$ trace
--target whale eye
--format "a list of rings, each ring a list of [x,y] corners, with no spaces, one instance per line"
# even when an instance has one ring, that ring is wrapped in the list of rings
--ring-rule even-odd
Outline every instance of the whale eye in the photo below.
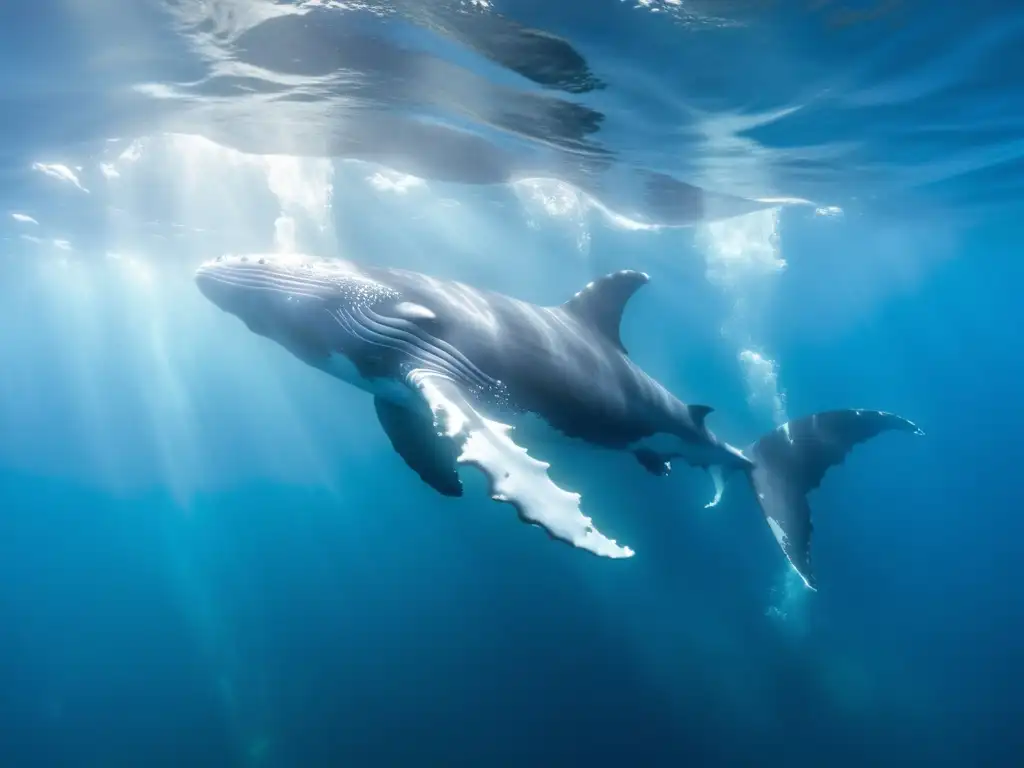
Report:
[[[265,265],[266,263],[266,259],[264,258],[260,258],[257,262],[261,265]]]

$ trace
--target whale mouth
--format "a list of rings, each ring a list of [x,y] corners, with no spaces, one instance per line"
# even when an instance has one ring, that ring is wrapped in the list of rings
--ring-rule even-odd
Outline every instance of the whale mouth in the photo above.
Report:
[[[203,296],[217,306],[222,306],[225,296],[225,289],[230,287],[215,268],[213,262],[207,262],[200,266],[194,274],[194,282]]]
[[[465,384],[475,392],[495,392],[501,385],[470,362],[459,350],[435,335],[429,322],[437,318],[428,308],[400,300],[400,293],[359,270],[353,263],[338,259],[316,259],[287,254],[282,256],[223,256],[199,265],[193,278],[200,292],[217,307],[241,319],[253,333],[274,338],[294,350],[298,339],[306,348],[311,327],[333,339],[332,348],[354,345],[377,357],[405,361],[407,365],[433,368]],[[322,327],[325,317],[332,327],[329,332]]]
[[[208,299],[216,304],[217,302],[217,286],[223,282],[218,276],[217,271],[214,267],[215,262],[206,262],[197,269],[194,275],[194,282],[201,293]]]
[[[293,299],[314,299],[323,297],[326,282],[311,265],[310,260],[299,257],[286,258],[269,255],[243,255],[239,256],[221,256],[200,265],[193,276],[196,286],[206,298],[226,311],[237,312],[240,302],[244,300],[252,301],[259,296],[281,296]]]
[[[246,281],[234,270],[224,266],[220,262],[213,261],[202,264],[195,272],[194,281],[197,287],[204,297],[217,306],[231,312],[232,306],[242,294],[246,293]]]

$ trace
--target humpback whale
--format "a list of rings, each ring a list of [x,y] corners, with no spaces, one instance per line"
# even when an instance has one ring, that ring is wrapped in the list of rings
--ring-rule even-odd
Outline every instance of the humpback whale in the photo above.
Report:
[[[676,459],[707,469],[714,480],[716,505],[730,474],[746,477],[778,546],[809,588],[816,588],[810,550],[812,525],[807,495],[855,445],[890,429],[923,434],[912,422],[889,412],[859,409],[833,410],[790,421],[741,450],[719,439],[706,425],[711,406],[683,403],[632,361],[620,337],[619,325],[627,302],[649,279],[645,273],[623,270],[596,280],[559,306],[539,306],[501,294],[414,272],[296,254],[224,255],[201,265],[194,276],[198,288],[213,304],[242,320],[250,331],[279,343],[300,360],[371,394],[381,425],[397,453],[420,478],[444,496],[462,495],[458,465],[474,466],[487,477],[491,498],[512,505],[522,520],[545,529],[550,536],[603,557],[632,557],[633,550],[603,535],[581,508],[580,495],[555,484],[547,472],[550,465],[518,445],[516,428],[532,417],[565,437],[603,449],[632,454],[638,466],[656,475],[667,475]]]

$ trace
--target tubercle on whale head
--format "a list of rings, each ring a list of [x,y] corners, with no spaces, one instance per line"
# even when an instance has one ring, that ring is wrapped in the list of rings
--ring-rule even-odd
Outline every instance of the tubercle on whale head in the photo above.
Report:
[[[216,278],[229,281],[231,275],[240,278],[247,276],[251,277],[261,274],[265,276],[295,274],[305,271],[311,272],[327,260],[300,253],[251,253],[247,254],[223,254],[202,263],[196,270],[195,279],[201,287],[205,279]]]

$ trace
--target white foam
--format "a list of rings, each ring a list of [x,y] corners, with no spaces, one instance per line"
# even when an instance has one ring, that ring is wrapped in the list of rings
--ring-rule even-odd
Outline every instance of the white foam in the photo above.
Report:
[[[69,183],[85,193],[90,192],[81,183],[75,171],[64,164],[36,162],[31,165],[33,169],[62,182]]]
[[[246,155],[238,153],[246,162],[265,168],[269,188],[278,199],[284,212],[297,210],[313,219],[321,229],[329,228],[333,187],[333,166],[330,159],[294,157],[279,155]]]
[[[664,225],[650,224],[632,219],[611,209],[599,200],[565,181],[553,178],[541,177],[523,177],[509,183],[519,199],[529,208],[538,209],[552,218],[563,218],[580,221],[591,210],[598,211],[609,226],[629,231],[654,231],[662,229]]]
[[[329,250],[334,243],[332,218],[333,164],[330,159],[244,153],[192,134],[166,134],[134,141],[122,150],[115,144],[110,151],[119,153],[105,165],[107,178],[122,177],[110,191],[128,219],[153,216],[136,209],[146,201],[144,176],[136,183],[137,174],[159,174],[161,182],[177,205],[165,210],[167,225],[176,230],[175,236],[212,229],[250,231],[261,224],[253,220],[250,211],[261,204],[259,183],[253,184],[252,171],[264,178],[266,191],[276,199],[278,210],[268,234],[278,252],[299,250],[304,247],[319,251]],[[191,226],[203,222],[205,227]]]
[[[732,310],[722,329],[723,335],[737,346],[737,356],[745,381],[749,402],[755,406],[767,406],[774,422],[779,425],[786,422],[785,393],[780,387],[778,365],[764,350],[754,337],[758,320],[751,315],[751,297],[785,271],[786,261],[782,259],[778,209],[769,209],[726,220],[702,224],[697,231],[697,242],[705,256],[708,281],[720,288],[729,297]]]
[[[684,0],[631,0],[632,8],[670,17],[676,22],[689,26],[731,27],[741,25],[738,21],[708,14],[707,9],[697,9]]]
[[[784,632],[793,635],[800,636],[808,632],[808,597],[814,590],[808,586],[806,581],[794,567],[787,567],[779,577],[777,585],[772,588],[769,605],[765,612],[766,616],[777,622]],[[776,534],[774,521],[770,519],[769,524]]]
[[[426,188],[426,182],[421,178],[389,169],[382,168],[365,179],[376,190],[380,192],[391,192],[396,194],[403,195],[413,189]]]
[[[280,253],[293,253],[298,250],[296,244],[295,221],[293,217],[282,215],[275,220],[274,225],[275,234],[274,239],[276,250]]]
[[[763,405],[769,407],[776,425],[785,424],[788,420],[786,412],[785,394],[779,384],[777,363],[760,352],[750,349],[743,349],[738,353],[738,358],[743,368],[748,392],[748,402],[755,406]]]
[[[709,465],[708,472],[712,479],[714,486],[714,495],[712,500],[705,505],[705,509],[716,508],[723,498],[725,483],[724,473],[720,465]]]
[[[697,230],[697,241],[705,255],[708,280],[722,287],[742,291],[750,284],[783,271],[786,267],[786,262],[781,256],[778,228],[779,222],[779,209],[772,208],[724,220],[704,223]]]
[[[247,31],[272,18],[289,15],[304,15],[315,4],[291,4],[279,3],[272,0],[178,0],[167,5],[167,9],[195,52],[209,61],[213,62],[230,60],[230,45]]]

